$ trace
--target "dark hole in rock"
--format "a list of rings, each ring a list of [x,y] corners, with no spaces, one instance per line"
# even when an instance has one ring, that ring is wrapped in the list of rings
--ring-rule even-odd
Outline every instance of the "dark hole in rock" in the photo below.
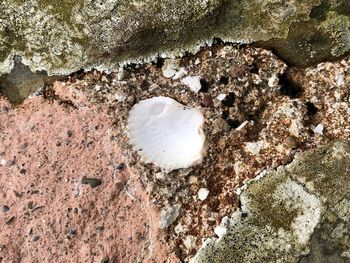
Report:
[[[242,218],[244,218],[248,217],[248,213],[244,212],[241,214]]]
[[[310,116],[315,115],[317,113],[318,109],[314,104],[310,102],[306,102],[307,110],[307,114]]]
[[[101,261],[101,263],[109,263],[109,261],[110,263],[109,258],[103,258]]]
[[[253,63],[249,70],[251,74],[252,73],[255,74],[259,74],[259,68],[256,62],[253,62]]]
[[[224,76],[221,76],[219,80],[219,84],[227,85],[229,82],[229,77],[222,75]]]
[[[227,111],[223,111],[222,114],[222,118],[226,120],[226,118],[227,120],[229,116],[229,112]]]
[[[209,84],[208,83],[205,79],[201,79],[200,81],[201,87],[202,88],[198,91],[204,93],[208,92],[209,88]]]
[[[158,68],[162,68],[164,64],[165,59],[158,56],[155,61],[152,62],[152,64],[156,66]]]
[[[228,119],[227,121],[227,125],[228,124],[230,128],[234,128],[234,129],[238,127],[239,127],[240,123],[238,120],[236,120]]]
[[[229,92],[229,93],[222,102],[223,105],[227,107],[232,107],[235,101],[235,94],[233,92]]]
[[[213,41],[213,45],[224,45],[224,41],[222,39],[218,38],[214,38]]]
[[[68,77],[70,81],[70,82],[74,83],[77,80],[82,80],[85,75],[85,70],[83,69],[81,69],[77,71],[70,74]]]
[[[297,98],[301,95],[302,91],[302,88],[297,85],[296,83],[291,80],[284,74],[280,76],[279,77],[279,83],[281,86],[280,90],[281,94],[287,96],[291,98]]]
[[[132,72],[135,71],[140,68],[140,65],[136,63],[131,63],[126,65],[125,64],[124,69]]]
[[[6,225],[9,225],[13,223],[15,219],[15,216],[10,217],[6,222]]]

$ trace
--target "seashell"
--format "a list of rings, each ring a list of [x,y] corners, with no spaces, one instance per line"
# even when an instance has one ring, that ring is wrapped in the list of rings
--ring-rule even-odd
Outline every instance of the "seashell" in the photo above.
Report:
[[[187,107],[168,97],[159,96],[144,100],[133,106],[129,113],[128,122],[128,133],[130,141],[134,148],[145,162],[151,162],[164,169],[170,171],[181,168],[187,168],[201,161],[204,154],[204,148],[205,136],[202,128],[204,121],[204,117],[198,109]]]

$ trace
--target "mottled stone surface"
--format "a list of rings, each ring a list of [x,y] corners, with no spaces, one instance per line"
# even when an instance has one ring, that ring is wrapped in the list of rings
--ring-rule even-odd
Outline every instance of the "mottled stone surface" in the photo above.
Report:
[[[346,262],[347,226],[338,225],[338,217],[347,220],[347,212],[343,211],[334,218],[331,212],[324,221],[325,228],[315,229],[315,220],[324,219],[324,201],[287,172],[279,172],[253,184],[241,195],[243,202],[237,198],[236,191],[246,179],[256,177],[262,171],[290,163],[296,154],[338,139],[348,139],[350,135],[349,85],[350,81],[350,56],[333,63],[325,63],[303,70],[288,67],[270,51],[261,48],[220,45],[201,49],[197,54],[148,64],[130,66],[117,73],[107,74],[96,71],[75,74],[53,87],[49,85],[16,108],[3,98],[0,103],[0,149],[0,172],[0,202],[0,236],[0,257],[17,260],[17,254],[24,261],[31,261],[37,254],[47,262],[54,258],[38,249],[44,246],[59,247],[55,253],[62,262],[67,261],[65,256],[57,251],[68,251],[68,259],[99,262],[105,257],[118,262],[136,262],[156,257],[156,262],[186,262],[194,256],[206,238],[222,234],[225,230],[217,227],[221,220],[240,208],[246,212],[242,216],[251,220],[251,206],[258,211],[254,216],[262,222],[252,232],[249,227],[246,236],[254,240],[254,234],[270,221],[268,209],[280,206],[280,218],[276,217],[270,229],[264,229],[264,236],[273,241],[276,226],[281,226],[277,236],[278,240],[270,246],[269,254],[274,245],[289,244],[298,240],[299,244],[292,247],[296,253],[306,255],[299,259],[309,263],[317,259],[342,260]],[[170,96],[182,104],[200,109],[206,119],[204,128],[208,145],[207,154],[202,162],[196,166],[167,173],[156,166],[142,161],[127,140],[126,123],[129,110],[136,102],[154,96]],[[195,93],[181,81],[188,76],[200,76],[200,91]],[[210,191],[204,201],[197,195],[202,188]],[[292,258],[294,252],[282,247],[284,258]],[[282,198],[282,204],[266,201],[275,197]],[[305,243],[309,238],[311,251],[308,255]],[[48,226],[41,224],[42,220],[55,221]],[[287,217],[289,206],[293,204],[292,216]],[[150,215],[146,212],[153,207],[158,210]],[[338,206],[342,207],[347,201],[339,201]],[[260,240],[251,245],[261,246]],[[45,235],[52,230],[56,235]],[[78,188],[80,196],[74,197]],[[346,189],[344,184],[340,197]],[[324,162],[320,156],[316,161]],[[242,241],[241,245],[250,250]],[[337,239],[327,239],[331,235]],[[264,194],[269,189],[271,194]],[[257,197],[251,198],[253,192]]]
[[[289,59],[291,63],[301,64],[318,61],[330,57],[342,55],[349,50],[349,18],[347,0],[328,1],[314,0],[291,0],[283,1],[269,0],[265,1],[253,0],[236,1],[228,0],[187,1],[159,0],[136,0],[132,1],[118,0],[101,1],[87,0],[70,1],[32,0],[3,0],[0,4],[0,74],[9,72],[13,66],[13,55],[22,55],[24,63],[30,67],[32,71],[45,70],[49,75],[70,73],[79,69],[95,67],[117,71],[119,62],[153,57],[162,52],[176,53],[180,51],[195,50],[199,45],[216,38],[239,43],[274,40],[271,47],[277,47],[281,56]]]
[[[53,90],[54,98],[46,99],[41,96],[29,99],[19,108],[13,108],[7,101],[0,97],[0,256],[0,262],[14,263],[19,262],[91,262],[164,262],[166,258],[172,263],[172,257],[159,225],[159,215],[148,200],[148,196],[137,177],[129,171],[120,149],[111,139],[111,131],[114,121],[108,117],[106,107],[91,104],[84,95],[63,85],[56,85]],[[89,179],[90,184],[84,184],[84,177]]]
[[[349,139],[350,131],[349,99],[350,57],[336,63],[324,63],[306,70],[292,70],[269,51],[259,48],[240,48],[228,45],[202,49],[197,55],[162,61],[137,67],[128,67],[120,74],[102,75],[97,72],[92,72],[71,84],[74,88],[90,94],[92,100],[108,104],[116,124],[114,139],[124,150],[131,168],[144,183],[154,203],[160,211],[172,207],[181,205],[181,210],[175,221],[168,226],[169,242],[177,251],[180,258],[184,260],[191,256],[202,243],[202,237],[215,236],[214,229],[222,218],[233,213],[237,208],[238,204],[235,190],[240,187],[245,179],[255,177],[263,170],[280,166],[291,162],[295,154],[331,141],[335,138]],[[206,120],[204,129],[208,146],[206,155],[201,163],[187,169],[181,169],[166,173],[156,166],[141,160],[128,141],[126,127],[129,111],[138,101],[155,96],[168,96],[187,106],[199,108]],[[194,92],[181,81],[188,76],[200,76],[201,88],[199,92]],[[199,200],[198,193],[201,188],[206,188],[210,192],[205,200]],[[322,134],[312,131],[319,125],[323,126]],[[170,76],[169,64],[173,70],[174,76]]]
[[[208,239],[192,262],[212,263],[225,262],[287,262],[350,262],[350,257],[348,236],[350,232],[349,214],[350,208],[349,198],[350,194],[350,141],[337,141],[297,156],[291,164],[285,167],[281,167],[275,171],[270,171],[249,182],[244,186],[240,195],[241,208],[223,223],[227,228],[227,232],[220,240]],[[317,261],[321,258],[329,261]]]

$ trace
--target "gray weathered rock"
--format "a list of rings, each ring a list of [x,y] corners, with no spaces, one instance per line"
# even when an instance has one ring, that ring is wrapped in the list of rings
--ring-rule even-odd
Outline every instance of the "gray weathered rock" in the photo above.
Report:
[[[285,167],[281,167],[276,171],[270,171],[247,183],[240,196],[242,206],[240,211],[235,212],[231,218],[224,223],[227,228],[227,233],[220,239],[208,239],[205,243],[192,262],[211,263],[228,262],[245,262],[249,263],[272,262],[294,263],[299,262],[305,263],[312,262],[350,262],[350,242],[349,238],[350,230],[350,141],[338,141],[300,155],[289,165]]]
[[[56,1],[50,0],[1,0],[0,5],[0,74],[7,73],[13,68],[13,56],[18,55],[22,56],[24,64],[28,65],[32,71],[46,70],[49,75],[60,74],[67,74],[82,68],[88,69],[93,67],[110,70],[117,70],[120,62],[150,58],[164,52],[176,53],[187,50],[194,51],[199,45],[218,37],[224,40],[240,43],[251,43],[257,41],[264,41],[264,45],[269,45],[278,48],[280,55],[297,64],[303,64],[330,57],[338,57],[349,51],[349,5],[347,0],[288,0],[284,1],[268,0],[246,0],[242,1],[228,0],[195,0],[191,1],[155,0],[110,0],[106,1],[84,0],[73,1],[69,0]],[[315,30],[320,39],[313,37]],[[307,26],[299,26],[305,22]]]

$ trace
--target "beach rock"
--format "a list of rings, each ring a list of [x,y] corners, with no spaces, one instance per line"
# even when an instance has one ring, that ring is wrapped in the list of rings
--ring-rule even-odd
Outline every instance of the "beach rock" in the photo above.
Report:
[[[350,161],[350,141],[336,141],[299,155],[291,164],[273,171],[269,171],[250,181],[241,190],[240,199],[241,205],[240,209],[224,222],[227,231],[220,239],[208,239],[198,253],[191,262],[213,263],[226,262],[291,262],[350,262],[350,243],[348,239],[350,228],[349,218],[350,214],[350,185],[349,181]]]
[[[184,51],[196,51],[200,45],[210,42],[215,38],[242,44],[263,41],[272,47],[277,49],[280,56],[297,65],[304,65],[332,57],[338,57],[349,51],[349,3],[345,0],[291,0],[283,1],[269,0],[265,1],[253,0],[236,1],[218,0],[206,0],[185,1],[159,0],[153,1],[143,0],[133,1],[115,0],[103,1],[81,0],[76,1],[64,0],[59,2],[50,0],[3,0],[0,4],[0,74],[9,73],[14,65],[13,59],[15,55],[21,56],[24,64],[29,66],[32,71],[46,71],[48,75],[67,74],[82,69],[98,68],[102,70],[117,71],[122,62],[153,58],[162,53],[175,54]]]

